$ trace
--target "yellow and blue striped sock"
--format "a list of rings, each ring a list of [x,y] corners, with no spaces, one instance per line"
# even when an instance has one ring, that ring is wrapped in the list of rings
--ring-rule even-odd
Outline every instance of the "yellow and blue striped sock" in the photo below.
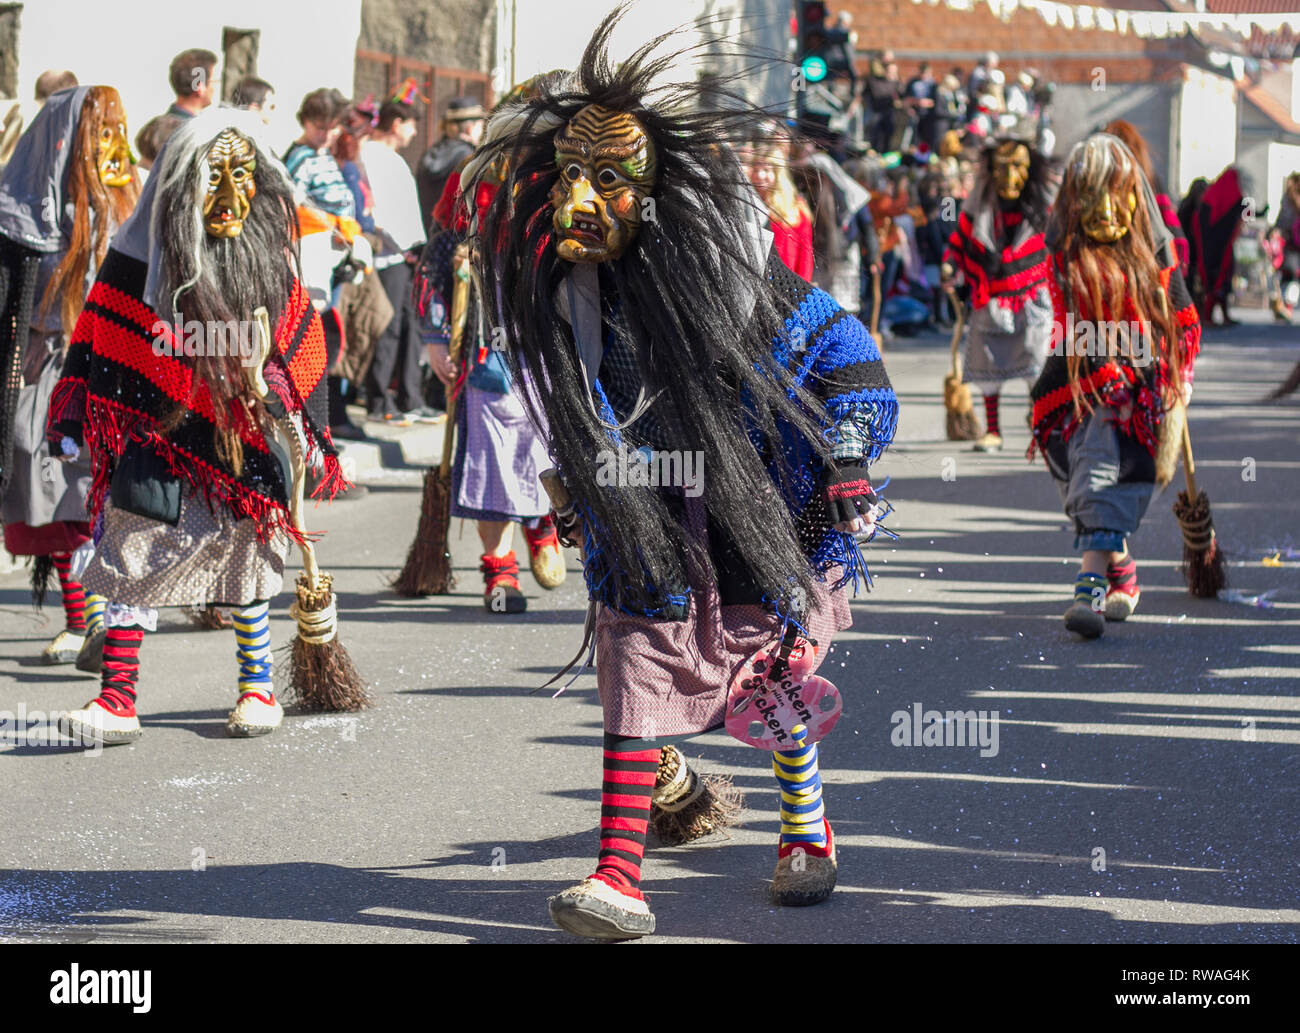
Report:
[[[257,601],[245,607],[232,608],[231,613],[237,641],[237,656],[240,665],[239,690],[241,696],[248,692],[257,692],[272,698],[272,665],[269,626],[269,601]]]
[[[107,598],[88,592],[85,599],[84,616],[86,628],[86,635],[88,638],[104,628],[104,613],[107,602]]]
[[[781,844],[801,843],[824,848],[826,844],[822,790],[817,761],[818,750],[815,743],[803,745],[807,730],[802,724],[792,729],[797,746],[794,750],[773,752],[773,766],[775,775],[780,785]]]

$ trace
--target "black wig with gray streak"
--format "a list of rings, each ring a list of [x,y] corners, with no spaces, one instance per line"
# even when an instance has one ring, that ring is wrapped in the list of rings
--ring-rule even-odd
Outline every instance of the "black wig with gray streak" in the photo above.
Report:
[[[207,326],[251,326],[256,308],[266,306],[273,330],[291,295],[297,263],[296,216],[291,184],[276,162],[249,136],[256,152],[255,193],[240,234],[232,238],[214,237],[205,230],[202,207],[209,176],[208,151],[215,138],[210,132],[186,131],[189,125],[173,136],[165,150],[154,214],[155,226],[167,229],[157,234],[160,263],[156,306],[160,314],[181,324],[196,320]],[[224,355],[186,356],[182,361],[192,364],[197,379],[207,384],[216,412],[218,454],[238,472],[243,462],[237,426],[245,409],[235,401],[248,403],[259,422],[263,422],[263,409],[246,381],[246,364],[238,348],[229,347]]]
[[[793,497],[781,442],[782,428],[801,434],[823,460],[828,449],[819,432],[821,406],[792,384],[790,372],[773,359],[773,343],[792,307],[767,278],[763,258],[752,249],[759,205],[731,149],[751,136],[756,119],[768,118],[718,83],[656,86],[654,82],[683,52],[661,55],[669,34],[649,42],[615,69],[606,50],[621,10],[599,25],[573,77],[541,83],[539,95],[500,113],[507,130],[489,133],[479,157],[485,162],[504,155],[510,172],[479,226],[480,275],[496,299],[495,322],[505,330],[510,363],[544,388],[526,402],[549,427],[551,453],[570,491],[597,527],[615,569],[658,588],[686,584],[686,541],[680,511],[663,491],[598,483],[599,458],[613,447],[611,430],[595,413],[569,326],[557,310],[557,291],[572,266],[556,255],[549,191],[557,179],[555,132],[590,103],[633,114],[655,144],[658,162],[653,211],[621,258],[599,265],[603,334],[634,360],[649,397],[659,393],[647,416],[620,433],[624,446],[701,452],[703,497],[711,520],[769,600],[787,598],[795,584],[809,590],[812,578],[784,496]]]

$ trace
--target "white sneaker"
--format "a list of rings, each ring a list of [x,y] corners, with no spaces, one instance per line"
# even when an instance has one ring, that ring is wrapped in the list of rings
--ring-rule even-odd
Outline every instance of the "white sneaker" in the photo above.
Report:
[[[268,734],[276,730],[282,722],[284,711],[272,693],[250,691],[244,693],[228,717],[227,732],[234,737],[249,737]]]
[[[74,663],[84,642],[84,637],[66,629],[58,633],[50,643],[46,646],[41,655],[41,663],[48,665],[54,665]]]
[[[71,711],[59,719],[58,728],[61,734],[83,745],[113,745],[134,742],[142,736],[142,728],[133,707],[129,714],[111,711],[97,698],[79,710]]]

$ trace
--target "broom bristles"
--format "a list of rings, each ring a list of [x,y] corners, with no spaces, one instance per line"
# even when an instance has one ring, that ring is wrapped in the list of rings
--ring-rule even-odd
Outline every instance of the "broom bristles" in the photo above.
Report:
[[[291,648],[291,674],[287,698],[308,710],[334,712],[354,712],[367,709],[373,702],[346,649],[337,637],[323,645],[313,645],[295,636]]]
[[[441,479],[441,467],[433,467],[426,474],[422,499],[420,519],[402,571],[391,581],[391,587],[399,594],[410,598],[449,593],[456,585],[447,543],[450,514],[450,486]]]
[[[974,413],[969,386],[957,380],[956,375],[950,374],[944,379],[944,395],[946,414],[946,435],[948,440],[975,440],[980,435],[978,422]]]
[[[651,808],[650,826],[662,845],[673,846],[684,844],[730,827],[736,823],[743,809],[743,796],[730,777],[710,774],[698,776],[703,790],[696,799],[680,811],[669,811],[657,806]]]
[[[669,745],[661,749],[649,824],[662,844],[672,846],[683,844],[729,827],[737,821],[743,807],[743,797],[729,777],[698,774],[677,747]]]
[[[217,606],[213,605],[189,608],[184,611],[189,620],[198,628],[206,630],[214,630],[232,627],[233,623],[230,619],[225,617]]]
[[[1180,491],[1173,508],[1183,536],[1183,558],[1182,571],[1191,595],[1197,598],[1214,598],[1222,588],[1227,586],[1226,566],[1224,556],[1217,543],[1208,497],[1204,491],[1199,492],[1195,501],[1189,500],[1187,491]]]
[[[365,709],[373,703],[366,687],[336,632],[328,641],[321,643],[306,641],[300,620],[300,629],[291,646],[291,670],[287,698],[309,710],[339,712],[352,712]],[[321,573],[314,588],[307,583],[305,576],[300,576],[297,583],[297,609],[304,614],[318,613],[333,605],[332,579],[329,574]]]

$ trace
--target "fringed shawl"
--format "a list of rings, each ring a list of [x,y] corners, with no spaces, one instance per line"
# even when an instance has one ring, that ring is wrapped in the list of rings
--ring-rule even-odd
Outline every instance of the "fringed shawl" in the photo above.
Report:
[[[836,444],[837,427],[855,414],[866,414],[872,432],[861,466],[877,459],[892,442],[897,427],[898,404],[877,346],[862,323],[839,306],[831,296],[792,273],[773,253],[769,258],[766,274],[789,303],[790,312],[773,341],[773,354],[791,373],[795,385],[806,389],[824,404],[823,431],[830,445]],[[823,581],[833,569],[841,572],[834,588],[871,581],[853,538],[834,529],[822,491],[825,466],[810,443],[785,425],[782,432],[787,469],[794,472],[786,485],[780,485],[780,462],[773,456],[767,465],[775,487],[782,490],[812,572]],[[613,568],[602,538],[606,532],[592,521],[590,512],[579,504],[585,524],[584,573],[590,596],[617,610],[665,619],[680,619],[686,615],[687,598],[680,586],[658,588]],[[592,390],[604,421],[618,422],[598,378]],[[754,429],[738,426],[737,433],[748,433],[757,451],[764,447]]]
[[[959,213],[958,224],[950,237],[945,259],[962,273],[971,290],[971,306],[978,309],[995,302],[1016,312],[1046,285],[1049,274],[1048,255],[1043,232],[1031,226],[1019,212],[1000,212],[985,208],[978,212],[974,220],[966,209]],[[1000,238],[1010,233],[1010,242],[1004,246]]]
[[[92,484],[87,506],[96,515],[101,511],[113,470],[130,440],[141,443],[165,460],[171,472],[202,494],[210,506],[223,505],[235,518],[256,520],[261,541],[280,531],[296,541],[303,540],[291,523],[284,472],[259,428],[246,418],[239,427],[245,460],[239,476],[217,454],[213,402],[205,383],[197,383],[169,326],[143,301],[147,264],[111,248],[72,335],[63,374],[52,396],[48,426],[53,437],[78,424],[91,454]],[[300,420],[308,443],[307,463],[325,470],[314,497],[329,498],[346,485],[329,432],[325,386],[326,355],[322,325],[301,284],[295,283],[288,305],[272,331],[278,350],[267,360],[267,379],[288,413]],[[178,406],[186,410],[180,425],[165,433],[159,428]]]
[[[1067,440],[1081,422],[1075,408],[1076,395],[1086,406],[1100,404],[1116,407],[1132,402],[1132,414],[1118,428],[1141,443],[1154,456],[1170,373],[1162,348],[1149,364],[1139,367],[1129,357],[1089,357],[1081,366],[1077,384],[1070,381],[1066,351],[1069,343],[1063,335],[1059,347],[1055,345],[1035,386],[1031,389],[1033,437],[1028,454],[1031,459],[1036,449],[1046,450],[1050,436],[1059,429],[1063,440]],[[1190,380],[1200,344],[1201,328],[1197,311],[1177,266],[1172,264],[1161,271],[1161,283],[1174,310],[1176,323],[1182,336],[1185,360],[1182,372],[1183,380]],[[1058,277],[1050,277],[1049,284],[1056,327],[1067,328],[1071,323]],[[1135,321],[1130,300],[1126,295],[1123,319]],[[1073,313],[1077,324],[1093,318],[1085,312]],[[1172,248],[1163,248],[1161,254],[1172,258]],[[1115,318],[1107,313],[1102,319]]]

